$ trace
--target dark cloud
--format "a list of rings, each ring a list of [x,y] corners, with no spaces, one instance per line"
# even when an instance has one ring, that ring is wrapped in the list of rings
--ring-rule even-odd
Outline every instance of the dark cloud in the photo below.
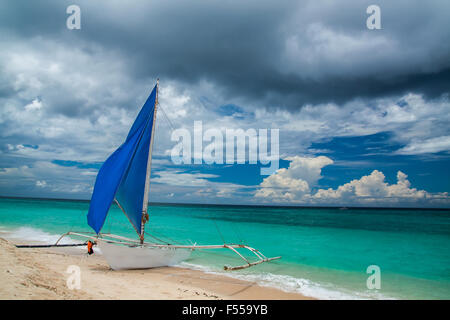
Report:
[[[377,1],[382,10],[382,30],[370,31],[365,27],[367,15],[365,10],[372,1],[353,2],[355,1],[336,1],[148,1],[125,2],[119,1],[77,1],[82,11],[82,30],[66,30],[66,8],[73,1],[17,1],[1,4],[0,22],[3,35],[20,37],[25,41],[32,38],[52,39],[58,43],[95,55],[97,50],[117,54],[134,81],[157,77],[191,86],[202,80],[213,83],[221,95],[268,106],[280,106],[296,109],[303,105],[327,102],[343,103],[358,97],[370,98],[402,94],[411,91],[436,98],[450,89],[450,32],[448,14],[450,10],[448,1]],[[76,115],[73,106],[67,106],[65,114]],[[64,104],[54,96],[55,103]]]

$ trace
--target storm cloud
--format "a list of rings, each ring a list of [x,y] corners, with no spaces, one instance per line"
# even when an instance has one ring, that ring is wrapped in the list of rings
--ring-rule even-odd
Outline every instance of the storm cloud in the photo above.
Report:
[[[29,39],[49,39],[92,54],[98,49],[106,53],[120,55],[131,77],[137,81],[157,76],[167,81],[177,81],[186,86],[194,85],[203,80],[213,84],[223,97],[256,104],[262,107],[281,107],[295,110],[306,104],[333,103],[341,104],[356,98],[370,98],[405,94],[412,91],[430,98],[438,97],[448,92],[450,85],[450,25],[449,20],[450,4],[446,1],[377,1],[381,9],[382,30],[367,30],[366,25],[366,9],[373,1],[341,1],[334,1],[153,1],[130,1],[125,4],[121,1],[78,1],[82,14],[82,30],[67,30],[65,24],[65,9],[72,1],[18,1],[2,5],[0,17],[2,28],[14,36]]]

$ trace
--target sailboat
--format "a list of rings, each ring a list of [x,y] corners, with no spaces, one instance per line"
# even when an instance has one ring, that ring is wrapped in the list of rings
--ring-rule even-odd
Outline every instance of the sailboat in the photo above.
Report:
[[[230,249],[246,262],[238,266],[224,266],[224,270],[235,270],[247,268],[265,262],[282,258],[280,257],[267,257],[258,250],[243,244],[228,243],[209,245],[184,245],[149,242],[145,241],[145,225],[149,222],[148,201],[151,172],[152,152],[158,103],[159,79],[134,122],[124,143],[104,162],[97,175],[87,217],[88,225],[95,231],[90,233],[70,231],[64,234],[56,241],[55,246],[66,236],[76,236],[88,238],[100,247],[101,252],[113,270],[128,269],[143,269],[175,265],[189,258],[193,250],[212,249]],[[138,239],[132,239],[118,235],[101,232],[110,208],[113,202],[121,209],[138,235]],[[256,259],[248,259],[237,249],[244,249],[250,251]]]

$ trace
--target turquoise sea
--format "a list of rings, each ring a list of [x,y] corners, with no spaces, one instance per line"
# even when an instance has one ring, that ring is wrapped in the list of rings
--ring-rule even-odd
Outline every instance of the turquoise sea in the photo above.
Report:
[[[222,250],[208,251],[196,251],[189,260],[182,264],[187,267],[225,274],[229,276],[254,281],[260,284],[319,298],[340,299],[450,299],[450,210],[404,209],[322,208],[287,208],[236,206],[186,205],[155,204],[150,206],[150,221],[145,230],[158,238],[178,243],[219,244],[225,242],[246,243],[259,249],[267,256],[282,255],[282,260],[239,271],[223,271],[224,264],[237,265],[242,262],[232,254]],[[6,232],[14,238],[52,243],[63,233],[69,231],[91,231],[86,222],[86,215],[89,205],[87,201],[0,198],[0,232]],[[112,206],[103,230],[135,238],[133,229],[118,207]],[[368,289],[365,282],[369,276],[366,272],[369,265],[378,265],[381,271],[381,289]]]

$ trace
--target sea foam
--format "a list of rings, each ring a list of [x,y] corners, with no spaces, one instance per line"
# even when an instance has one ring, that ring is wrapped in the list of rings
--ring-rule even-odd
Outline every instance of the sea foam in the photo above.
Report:
[[[245,274],[232,272],[226,272],[213,269],[213,268],[186,262],[182,262],[179,266],[212,274],[226,276],[232,278],[256,283],[261,286],[274,288],[291,293],[298,293],[305,296],[319,299],[330,300],[347,300],[382,299],[392,299],[392,298],[384,296],[376,292],[362,292],[352,291],[342,288],[338,288],[331,284],[321,283],[314,282],[310,280],[302,278],[298,278],[287,275],[283,275],[264,272],[265,273],[249,273]]]
[[[17,240],[23,242],[30,242],[30,244],[55,244],[61,235],[57,234],[52,234],[36,228],[30,227],[26,227],[10,228],[0,227],[0,236],[12,241]],[[80,243],[80,240],[73,239],[67,236],[58,243],[61,244],[75,244]],[[75,247],[77,248],[86,249],[83,247]]]

